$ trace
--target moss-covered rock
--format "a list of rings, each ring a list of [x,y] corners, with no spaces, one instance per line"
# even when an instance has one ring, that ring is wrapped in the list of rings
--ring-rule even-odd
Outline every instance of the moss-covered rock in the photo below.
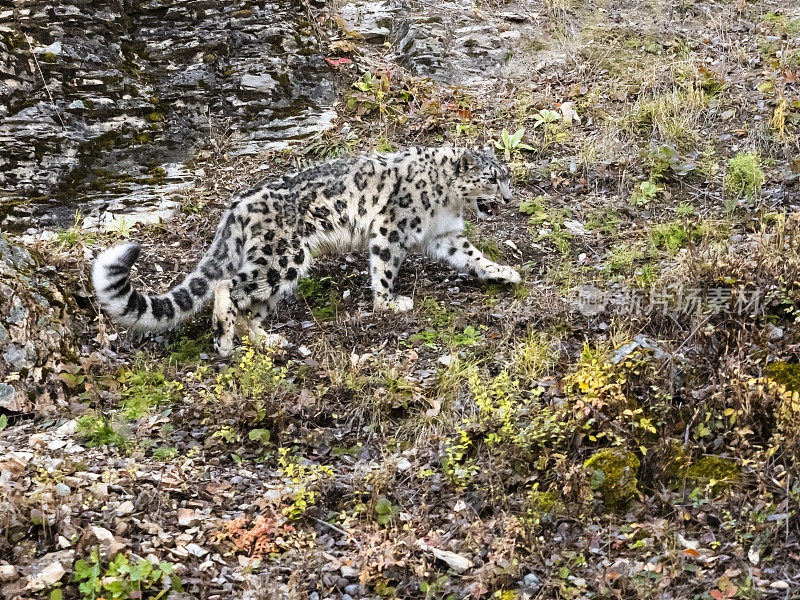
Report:
[[[732,459],[719,456],[703,456],[691,463],[686,471],[687,479],[697,483],[707,483],[712,485],[716,489],[727,487],[740,480],[741,476],[740,469],[737,463]]]
[[[777,392],[777,404],[774,409],[776,424],[775,436],[771,442],[775,447],[783,448],[791,452],[793,448],[800,447],[800,428],[798,424],[800,420],[800,364],[781,361],[777,361],[768,365],[764,370],[768,380],[768,388],[773,392]]]
[[[800,364],[794,363],[790,363],[783,361],[777,361],[768,365],[765,370],[767,376],[772,380],[785,387],[787,391],[794,392],[800,392]]]
[[[638,483],[637,472],[640,466],[640,460],[631,452],[622,448],[614,448],[597,452],[585,462],[584,466],[592,471],[592,488],[600,493],[606,507],[612,510],[623,508],[636,496]]]
[[[678,440],[672,440],[670,446],[664,471],[665,481],[679,486],[685,482],[691,485],[711,485],[715,491],[727,488],[739,481],[741,477],[740,469],[737,463],[732,459],[720,456],[703,456],[694,460]]]
[[[529,493],[528,498],[531,508],[536,511],[541,512],[551,512],[556,506],[558,502],[558,498],[554,493],[547,491],[533,491]]]

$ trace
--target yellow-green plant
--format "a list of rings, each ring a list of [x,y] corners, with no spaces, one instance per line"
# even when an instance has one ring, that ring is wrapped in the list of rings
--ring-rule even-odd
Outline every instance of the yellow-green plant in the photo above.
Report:
[[[286,368],[276,366],[273,357],[276,350],[273,348],[257,349],[248,340],[245,344],[245,350],[234,363],[217,376],[216,385],[213,390],[219,397],[226,390],[237,390],[246,396],[254,399],[261,400],[278,390],[286,378]]]
[[[441,462],[443,470],[445,474],[452,484],[458,487],[464,487],[470,483],[479,470],[477,462],[474,458],[467,458],[469,452],[472,446],[472,442],[468,432],[464,429],[459,429],[457,440],[451,440],[441,456]]]
[[[559,449],[577,425],[570,413],[570,408],[563,404],[555,407],[544,405],[538,400],[544,392],[544,387],[538,386],[522,393],[518,380],[514,379],[508,371],[504,370],[497,377],[485,378],[475,370],[469,376],[468,380],[478,411],[478,424],[487,431],[485,439],[490,448],[513,450],[528,454]]]
[[[318,491],[312,488],[333,477],[334,473],[332,467],[310,463],[302,464],[297,457],[291,454],[288,448],[279,448],[279,454],[278,458],[282,475],[291,481],[291,492],[290,497],[291,503],[282,510],[288,518],[294,520],[302,518],[308,509],[315,504],[318,498]]]
[[[740,152],[728,161],[724,182],[724,189],[736,197],[745,197],[752,200],[758,196],[765,181],[765,176],[760,164],[760,158],[757,152]]]

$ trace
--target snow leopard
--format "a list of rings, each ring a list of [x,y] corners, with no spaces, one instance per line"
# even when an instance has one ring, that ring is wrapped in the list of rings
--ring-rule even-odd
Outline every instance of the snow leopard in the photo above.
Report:
[[[258,336],[262,323],[282,299],[293,292],[300,278],[309,272],[314,255],[326,251],[367,250],[375,311],[411,311],[413,299],[394,293],[399,269],[408,251],[416,251],[481,279],[515,284],[522,280],[517,270],[488,260],[464,235],[465,215],[473,211],[479,219],[499,214],[499,206],[512,200],[510,169],[498,160],[492,147],[479,148],[411,147],[394,153],[361,155],[324,161],[287,174],[234,196],[218,225],[214,239],[194,270],[179,284],[161,295],[148,295],[135,290],[129,274],[141,251],[137,243],[121,244],[102,251],[93,264],[92,277],[99,304],[118,324],[139,331],[165,331],[190,318],[214,296],[213,322],[216,352],[227,358],[236,346],[238,316],[249,319],[251,333]]]

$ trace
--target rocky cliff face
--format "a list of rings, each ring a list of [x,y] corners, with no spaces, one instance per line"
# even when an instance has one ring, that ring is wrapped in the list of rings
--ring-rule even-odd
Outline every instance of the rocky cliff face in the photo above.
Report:
[[[81,317],[72,295],[64,291],[65,280],[55,267],[41,264],[31,252],[10,243],[0,234],[0,413],[7,411],[14,413],[31,411],[46,412],[60,400],[64,401],[62,382],[73,383],[70,371],[77,372],[77,355],[72,341],[76,336],[77,322]]]
[[[516,9],[512,10],[483,12],[475,9],[472,0],[448,0],[444,2],[407,4],[396,0],[356,0],[342,6],[339,13],[362,40],[372,43],[390,42],[392,50],[389,58],[416,74],[442,83],[470,88],[495,85],[504,73],[504,66],[524,31],[533,29],[527,17]]]
[[[41,0],[23,0],[0,4],[0,147],[0,198],[8,227],[27,227],[35,214],[37,226],[69,219],[76,201],[94,200],[101,205],[124,196],[138,203],[161,197],[164,185],[173,185],[189,174],[180,166],[195,146],[215,136],[238,134],[238,151],[247,151],[271,140],[297,137],[324,126],[332,116],[333,86],[317,47],[315,32],[302,3],[291,0],[185,0],[140,2],[136,0],[72,0],[52,4]]]

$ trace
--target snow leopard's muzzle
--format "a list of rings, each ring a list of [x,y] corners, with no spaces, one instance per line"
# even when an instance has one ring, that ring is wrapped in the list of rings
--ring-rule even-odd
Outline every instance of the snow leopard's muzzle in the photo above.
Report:
[[[503,204],[507,204],[512,198],[512,194],[510,186],[506,182],[500,181],[496,184],[497,190],[497,195],[489,197],[480,197],[476,199],[476,212],[479,219],[484,219],[493,216],[499,215],[499,207],[498,198]]]

